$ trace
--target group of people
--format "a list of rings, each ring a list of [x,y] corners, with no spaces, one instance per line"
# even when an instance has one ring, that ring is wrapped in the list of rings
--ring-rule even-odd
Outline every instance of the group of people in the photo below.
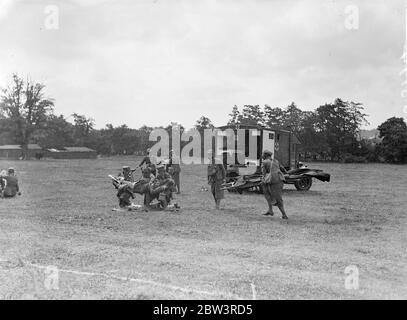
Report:
[[[175,191],[178,195],[181,191],[180,184],[180,174],[181,170],[180,163],[173,151],[171,150],[169,159],[166,164],[162,163],[156,163],[151,158],[148,150],[147,155],[137,167],[142,169],[142,178],[136,184],[132,185],[132,191],[145,195],[144,204],[148,207],[155,198],[166,205],[168,205]],[[284,179],[284,170],[276,159],[273,159],[273,155],[271,151],[265,150],[262,156],[263,160],[262,167],[263,182],[262,180],[263,193],[268,205],[268,210],[264,215],[270,216],[274,215],[273,206],[277,206],[281,212],[283,219],[288,219],[283,203],[282,194]],[[214,152],[210,152],[209,157],[210,163],[208,167],[207,177],[215,203],[215,208],[220,209],[221,200],[224,199],[224,185],[226,181],[226,169],[222,163],[217,163]],[[14,168],[9,168],[0,172],[0,198],[11,198],[21,194],[17,177]],[[122,174],[124,181],[133,182],[132,174],[136,169],[132,170],[128,167],[123,167]],[[120,206],[125,206],[130,203],[129,199],[121,199]]]
[[[262,181],[262,185],[263,193],[268,205],[268,211],[263,215],[270,216],[274,216],[273,206],[277,206],[281,212],[283,219],[289,219],[285,211],[282,195],[283,186],[285,178],[283,173],[285,170],[276,159],[273,159],[273,154],[271,151],[265,150],[262,155],[263,161],[261,171],[263,176]],[[223,186],[226,181],[226,169],[222,163],[216,163],[214,153],[209,151],[210,164],[208,166],[208,182],[211,186],[211,190],[215,203],[215,208],[219,210],[221,201],[224,197],[224,190]]]
[[[155,157],[150,156],[150,149],[147,149],[147,155],[143,159],[137,168],[148,168],[154,177],[157,173],[157,167],[164,168],[166,172],[170,175],[174,182],[176,189],[176,193],[179,194],[181,193],[180,180],[180,174],[181,170],[180,163],[179,159],[172,149],[170,150],[169,157],[167,163],[160,162],[156,163]]]
[[[284,175],[285,170],[276,159],[273,159],[273,153],[268,150],[264,150],[262,157],[263,160],[261,169],[262,175],[262,185],[263,193],[268,205],[268,209],[264,215],[269,216],[274,216],[273,206],[277,206],[281,213],[283,219],[288,219],[284,206],[282,195],[283,185],[285,180]],[[150,155],[150,150],[147,150],[147,156],[140,162],[139,167],[143,167],[143,178],[148,180],[148,182],[152,181],[156,179],[158,187],[161,185],[168,185],[169,182],[175,186],[178,194],[180,193],[180,161],[171,149],[170,156],[166,166],[162,163],[156,164]],[[221,161],[216,161],[215,153],[212,151],[208,151],[208,158],[210,162],[207,169],[207,173],[208,183],[211,187],[211,191],[215,204],[215,208],[219,211],[221,202],[224,198],[224,186],[227,178],[226,169]],[[149,199],[148,195],[146,198]]]
[[[21,195],[21,193],[19,187],[18,179],[16,175],[15,170],[14,168],[10,168],[7,170],[2,170],[0,173],[0,198],[12,198],[16,196],[17,195]]]
[[[112,182],[118,190],[117,196],[119,199],[119,206],[123,208],[131,206],[131,199],[134,193],[144,195],[144,205],[146,209],[153,208],[163,209],[167,207],[174,198],[173,193],[180,194],[180,167],[179,162],[175,160],[175,156],[173,151],[170,152],[170,157],[168,161],[156,163],[155,158],[150,156],[150,150],[147,150],[147,154],[135,170],[127,166],[123,167],[123,171],[120,175],[124,183]],[[142,178],[134,182],[133,173],[140,167],[142,171]],[[179,208],[178,204],[174,202],[174,208]],[[158,202],[153,204],[154,199]]]

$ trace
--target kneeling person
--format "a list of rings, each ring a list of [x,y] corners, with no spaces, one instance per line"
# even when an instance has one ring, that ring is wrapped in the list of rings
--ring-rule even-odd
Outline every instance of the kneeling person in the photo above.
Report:
[[[165,171],[164,165],[158,165],[157,168],[157,176],[151,185],[150,190],[146,195],[145,203],[148,207],[154,199],[158,199],[162,208],[167,207],[169,203],[172,198],[172,193],[174,190],[175,184],[170,174]]]
[[[15,174],[15,170],[13,168],[9,168],[6,176],[4,176],[0,177],[1,183],[1,193],[2,197],[7,198],[11,198],[16,196],[17,195],[21,195],[19,188],[19,185],[18,180]]]

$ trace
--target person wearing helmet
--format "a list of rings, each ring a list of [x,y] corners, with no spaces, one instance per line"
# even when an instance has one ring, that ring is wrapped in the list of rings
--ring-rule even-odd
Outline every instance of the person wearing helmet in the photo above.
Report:
[[[170,175],[166,170],[165,166],[163,164],[157,165],[157,175],[150,185],[150,190],[145,195],[145,205],[150,208],[151,202],[155,199],[159,200],[161,204],[161,209],[164,209],[169,204],[172,197],[172,193],[175,187],[174,181]]]

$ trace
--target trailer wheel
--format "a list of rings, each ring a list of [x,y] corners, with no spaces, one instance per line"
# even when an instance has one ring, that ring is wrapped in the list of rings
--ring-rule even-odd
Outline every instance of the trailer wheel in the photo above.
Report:
[[[310,177],[304,177],[299,180],[294,183],[296,184],[294,184],[297,190],[302,191],[307,191],[311,188],[312,184],[312,178]]]

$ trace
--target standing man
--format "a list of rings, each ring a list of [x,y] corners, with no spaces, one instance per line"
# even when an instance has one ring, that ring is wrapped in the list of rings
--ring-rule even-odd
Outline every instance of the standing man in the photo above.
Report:
[[[15,172],[14,168],[9,168],[8,171],[7,175],[0,178],[1,180],[1,190],[2,188],[1,196],[5,198],[11,198],[16,196],[17,195],[21,195],[19,188],[18,180],[15,174]]]
[[[214,153],[210,151],[208,153],[211,164],[208,165],[208,182],[211,186],[211,191],[215,201],[215,207],[217,210],[220,209],[220,204],[222,199],[224,199],[224,190],[222,189],[222,185],[226,180],[226,171],[222,163],[216,163]]]
[[[181,170],[180,163],[180,159],[176,154],[175,155],[173,150],[170,150],[169,159],[169,163],[167,167],[168,172],[171,174],[177,189],[177,194],[180,194],[180,174]]]
[[[152,200],[157,199],[160,203],[162,209],[166,208],[172,198],[172,194],[174,186],[174,182],[172,178],[169,173],[165,171],[165,166],[161,164],[157,166],[157,175],[155,179],[151,183],[149,192],[146,193],[145,198],[145,206],[150,207]]]
[[[281,212],[283,219],[288,219],[287,215],[286,215],[283,203],[282,195],[284,176],[280,168],[280,164],[276,159],[272,159],[272,155],[273,155],[271,151],[265,150],[263,153],[263,163],[262,167],[263,179],[263,192],[268,204],[268,211],[263,215],[274,215],[273,209],[273,205],[277,206]]]

